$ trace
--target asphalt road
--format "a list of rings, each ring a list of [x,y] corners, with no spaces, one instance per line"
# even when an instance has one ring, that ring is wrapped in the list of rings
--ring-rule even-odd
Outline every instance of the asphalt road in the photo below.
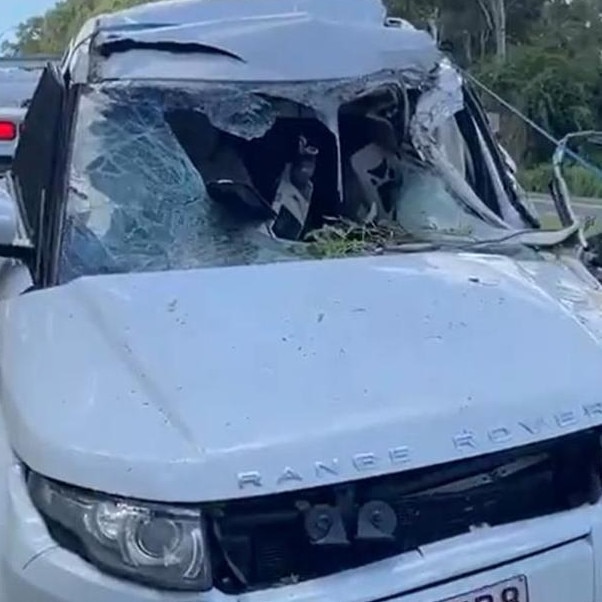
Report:
[[[574,197],[572,200],[572,205],[576,214],[580,217],[584,218],[589,217],[594,217],[599,225],[602,225],[602,199],[597,199]],[[554,215],[555,211],[553,201],[549,195],[530,193],[529,197],[533,202],[537,210],[542,217],[549,215]]]

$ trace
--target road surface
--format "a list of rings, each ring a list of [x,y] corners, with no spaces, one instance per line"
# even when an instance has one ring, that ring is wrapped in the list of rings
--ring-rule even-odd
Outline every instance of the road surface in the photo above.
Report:
[[[583,198],[579,197],[573,197],[572,202],[573,209],[578,216],[583,218],[590,217],[595,218],[599,227],[602,226],[602,199]],[[547,216],[555,215],[555,210],[553,202],[550,196],[543,194],[529,193],[529,197],[535,205],[535,207],[543,218]]]

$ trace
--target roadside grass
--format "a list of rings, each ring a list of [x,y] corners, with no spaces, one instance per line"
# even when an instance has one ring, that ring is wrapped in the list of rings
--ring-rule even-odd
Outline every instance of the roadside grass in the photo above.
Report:
[[[574,197],[581,197],[602,198],[602,181],[598,175],[580,165],[572,165],[568,164],[563,167],[563,175],[569,189]],[[519,180],[526,191],[527,190],[540,193],[547,194],[549,189],[549,184],[553,176],[551,163],[546,163],[519,170]]]
[[[602,233],[602,221],[598,220],[592,216],[579,216],[586,224],[584,231],[587,238],[588,237]],[[546,229],[555,230],[560,229],[561,225],[557,215],[551,214],[545,214],[541,216],[542,228]]]

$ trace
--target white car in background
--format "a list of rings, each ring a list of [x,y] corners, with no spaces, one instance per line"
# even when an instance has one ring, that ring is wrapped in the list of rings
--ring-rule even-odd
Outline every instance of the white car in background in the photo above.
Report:
[[[18,141],[20,129],[26,113],[26,109],[17,107],[0,106],[0,174],[8,170],[10,167]],[[0,71],[0,80],[2,79],[2,75]]]
[[[57,57],[35,56],[28,57],[0,57],[0,174],[10,167],[19,140],[21,128],[27,111],[27,107],[34,93],[44,67],[50,62],[55,62]]]

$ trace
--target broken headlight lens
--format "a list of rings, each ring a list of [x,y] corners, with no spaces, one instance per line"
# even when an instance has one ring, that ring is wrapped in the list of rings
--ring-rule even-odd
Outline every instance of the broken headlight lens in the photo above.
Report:
[[[211,573],[202,515],[199,510],[155,504],[132,502],[63,485],[31,473],[28,480],[29,491],[33,502],[47,522],[52,533],[60,544],[78,553],[106,572],[161,589],[202,591],[211,588]]]

